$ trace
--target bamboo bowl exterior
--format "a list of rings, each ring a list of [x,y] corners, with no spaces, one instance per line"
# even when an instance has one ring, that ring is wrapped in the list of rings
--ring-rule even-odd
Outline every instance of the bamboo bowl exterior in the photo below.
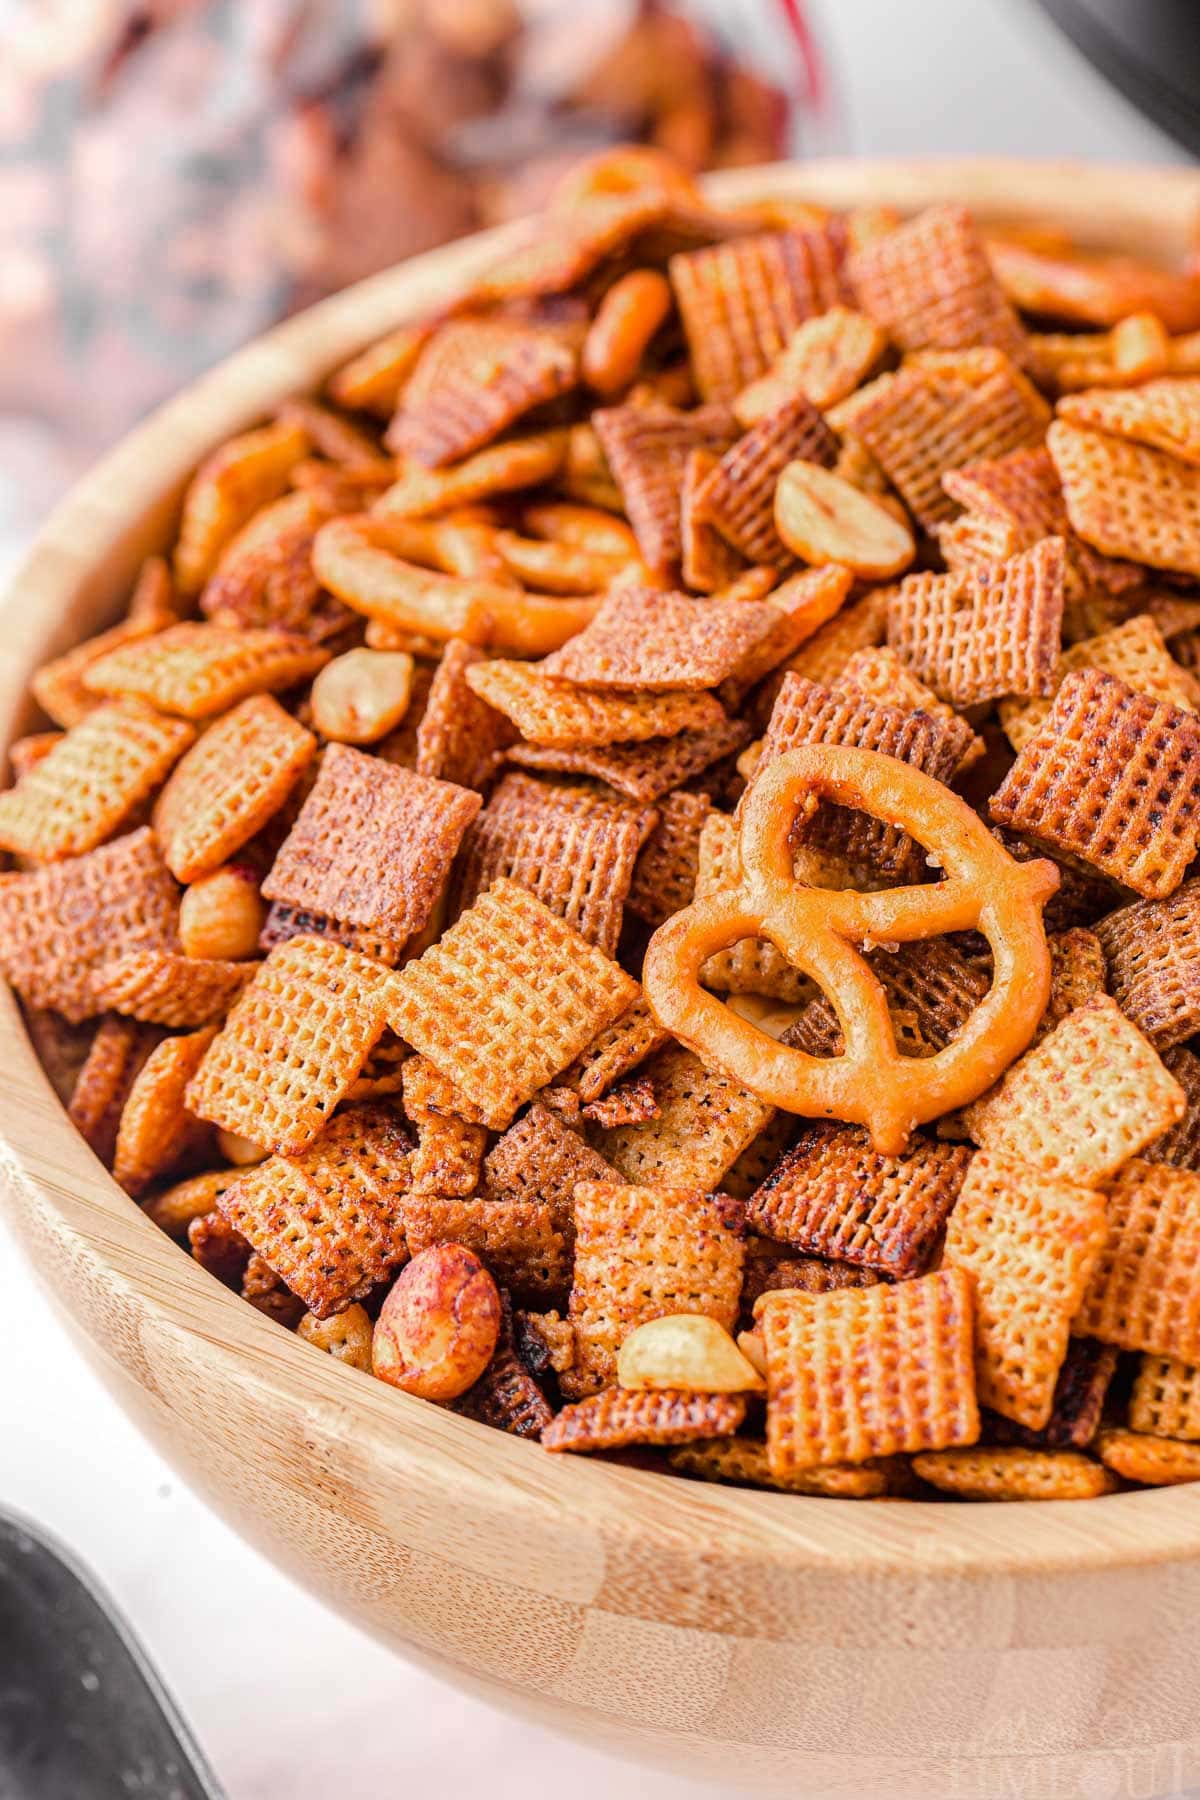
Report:
[[[1175,1792],[1200,1779],[1200,1713],[1193,1676],[1200,1647],[1200,1489],[1180,1489],[1030,1506],[853,1503],[721,1489],[544,1452],[371,1382],[282,1331],[209,1277],[138,1212],[76,1134],[43,1076],[8,992],[0,996],[0,1143],[9,1213],[41,1278],[113,1392],[180,1473],[264,1553],[372,1633],[482,1696],[618,1752],[741,1787],[823,1794],[1091,1796]],[[40,661],[109,621],[141,555],[165,543],[185,477],[204,452],[402,320],[451,295],[503,242],[498,232],[437,252],[368,281],[269,334],[181,395],[104,460],[49,519],[12,587],[0,633],[0,719],[7,742],[28,724],[27,676]],[[775,192],[842,204],[966,198],[984,218],[1049,217],[1091,242],[1176,255],[1193,243],[1200,220],[1200,174],[1005,163],[827,163],[726,175],[713,185],[723,200]]]

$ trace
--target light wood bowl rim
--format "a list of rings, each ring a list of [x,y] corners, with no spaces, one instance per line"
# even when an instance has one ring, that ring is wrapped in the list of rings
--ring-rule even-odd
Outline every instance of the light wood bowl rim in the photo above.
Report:
[[[894,1502],[884,1506],[719,1488],[543,1451],[350,1373],[267,1320],[207,1275],[138,1211],[80,1139],[40,1068],[8,989],[0,997],[0,1154],[6,1179],[75,1246],[102,1287],[151,1317],[157,1330],[203,1340],[216,1375],[224,1366],[261,1383],[264,1401],[341,1433],[380,1478],[408,1482],[452,1503],[455,1492],[583,1547],[597,1535],[679,1555],[775,1567],[870,1570],[884,1576],[1034,1575],[1195,1560],[1200,1554],[1200,1490],[1180,1488],[1122,1494],[1091,1502],[1008,1506]],[[140,556],[165,540],[181,480],[204,451],[402,320],[451,295],[515,236],[506,226],[428,254],[347,290],[253,342],[151,416],[82,479],[45,522],[13,579],[0,614],[0,719],[6,744],[27,725],[27,678],[37,664],[104,620]],[[726,203],[774,193],[845,205],[882,200],[909,208],[960,196],[986,218],[1051,217],[1091,239],[1178,257],[1198,242],[1200,171],[965,158],[904,162],[843,159],[742,171],[713,178],[710,191]]]

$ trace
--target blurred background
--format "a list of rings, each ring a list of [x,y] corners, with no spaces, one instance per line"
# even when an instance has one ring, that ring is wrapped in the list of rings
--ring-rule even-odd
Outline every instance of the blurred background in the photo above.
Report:
[[[635,136],[665,145],[699,168],[833,153],[1013,155],[1155,162],[1188,161],[1194,138],[1185,89],[1200,35],[1188,0],[659,0],[0,0],[0,574],[66,483],[151,406],[275,319],[394,260],[536,206],[566,161],[597,144]],[[631,1780],[640,1800],[696,1800],[713,1790],[617,1765],[496,1713],[400,1662],[288,1584],[184,1491],[93,1380],[0,1232],[0,1498],[53,1528],[94,1568],[134,1623],[190,1718],[232,1800],[351,1800],[408,1786],[523,1800],[530,1786],[592,1800]]]

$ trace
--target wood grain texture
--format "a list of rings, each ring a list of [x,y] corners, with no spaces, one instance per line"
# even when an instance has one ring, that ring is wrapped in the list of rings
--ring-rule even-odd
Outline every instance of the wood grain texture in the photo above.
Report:
[[[818,1794],[1094,1796],[1170,1792],[1200,1780],[1200,1719],[1193,1674],[1200,1645],[1200,1491],[1183,1489],[1023,1507],[841,1502],[713,1488],[546,1453],[372,1382],[280,1330],[207,1276],[121,1193],[70,1125],[42,1074],[8,993],[0,997],[0,1149],[9,1211],[44,1283],[115,1394],[186,1479],[268,1556],[373,1633],[487,1698],[618,1752],[741,1786]],[[27,726],[27,676],[38,662],[110,620],[142,555],[167,540],[184,478],[203,452],[401,321],[449,297],[504,244],[505,231],[449,248],[377,277],[272,332],[172,402],[101,463],[49,520],[13,585],[0,632],[0,718],[7,742]],[[840,204],[966,197],[988,220],[1038,214],[1120,247],[1180,254],[1196,243],[1200,174],[993,164],[828,163],[725,175],[711,185],[722,200],[782,192]]]

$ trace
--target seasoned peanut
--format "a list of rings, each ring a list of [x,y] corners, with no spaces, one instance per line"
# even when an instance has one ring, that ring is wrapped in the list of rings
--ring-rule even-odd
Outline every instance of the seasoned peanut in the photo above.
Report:
[[[414,666],[412,656],[402,651],[384,651],[359,647],[348,651],[327,664],[314,681],[311,694],[312,720],[317,731],[328,740],[358,745],[374,743],[388,734],[401,722],[407,711],[411,695]]]
[[[237,961],[255,956],[265,917],[265,906],[261,899],[254,870],[243,864],[227,864],[198,879],[183,891],[178,925],[184,954],[194,958]]]
[[[269,1153],[266,1148],[247,1138],[223,1129],[217,1132],[217,1146],[222,1156],[231,1164],[237,1167],[248,1167],[263,1161]]]
[[[450,1401],[467,1391],[483,1374],[495,1350],[501,1324],[501,1304],[495,1282],[476,1256],[460,1244],[442,1244],[423,1251],[404,1268],[386,1298],[374,1331],[372,1350],[375,1375],[410,1394],[437,1401]]]
[[[705,1393],[734,1393],[761,1390],[762,1377],[718,1321],[698,1313],[662,1316],[638,1327],[625,1339],[618,1356],[618,1383],[623,1388],[676,1390]]]
[[[319,1319],[311,1313],[305,1313],[297,1327],[297,1336],[347,1365],[370,1373],[372,1368],[372,1323],[363,1306],[356,1303],[328,1319]]]
[[[665,277],[654,270],[634,270],[617,282],[603,298],[584,343],[581,362],[584,377],[592,388],[603,395],[617,394],[633,381],[648,345],[671,311],[673,294]]]
[[[908,568],[916,552],[912,531],[879,500],[871,497],[833,473],[811,462],[793,461],[782,472],[775,493],[775,525],[785,545],[811,565],[837,561],[864,578],[886,580]]]

